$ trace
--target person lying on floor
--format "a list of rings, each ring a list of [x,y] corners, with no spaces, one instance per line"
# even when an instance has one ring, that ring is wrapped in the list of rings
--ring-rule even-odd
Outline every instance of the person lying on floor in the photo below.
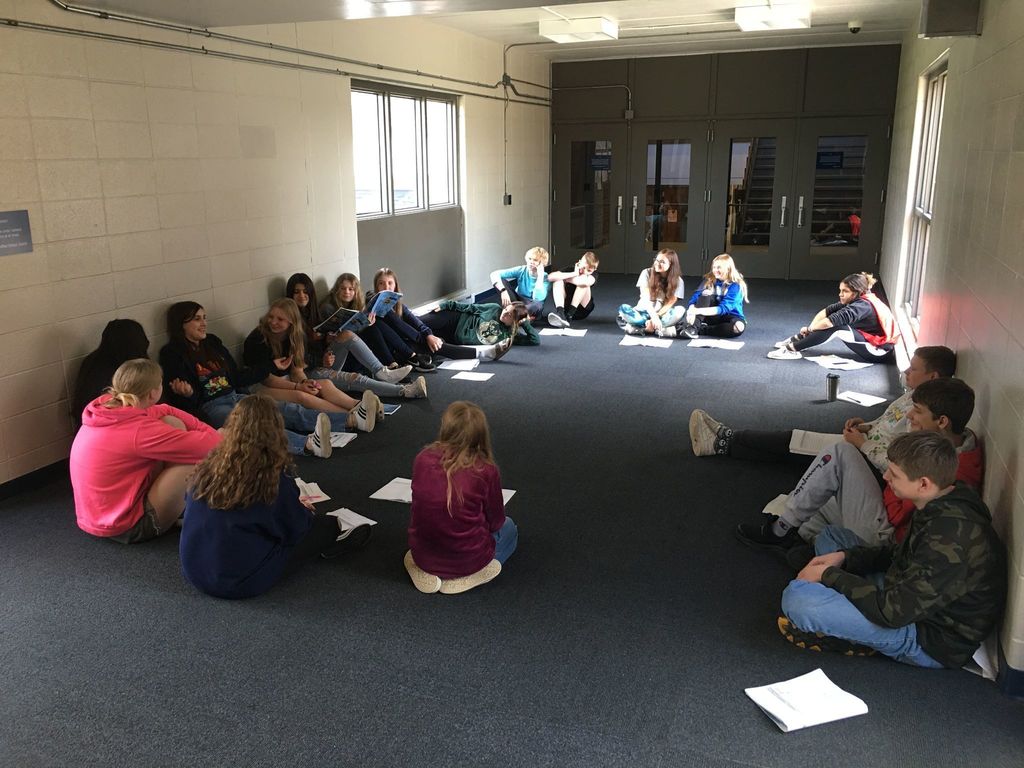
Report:
[[[791,565],[798,567],[810,559],[811,551],[802,545],[805,541],[816,546],[819,538],[824,552],[842,545],[858,543],[875,546],[903,538],[910,511],[884,482],[880,483],[877,474],[864,456],[846,442],[840,442],[818,455],[785,501],[785,511],[776,519],[757,524],[739,524],[736,530],[737,538],[755,548],[785,552]],[[914,391],[912,408],[908,417],[911,431],[935,431],[954,444],[958,458],[955,478],[980,488],[983,463],[980,442],[966,425],[974,409],[974,391],[960,379],[948,378],[926,382]]]
[[[666,326],[657,335],[668,337],[678,336],[694,339],[704,336],[723,338],[734,338],[742,334],[746,327],[746,320],[742,304],[749,301],[749,292],[742,274],[736,269],[734,261],[730,255],[724,253],[715,257],[702,285],[696,290],[689,300],[683,320],[674,326]]]
[[[849,275],[839,283],[839,301],[820,310],[808,325],[801,328],[796,334],[775,344],[776,348],[767,354],[768,358],[779,360],[801,359],[803,351],[825,343],[834,337],[840,340],[861,359],[872,363],[890,356],[899,335],[891,310],[870,290],[876,281],[872,275],[863,272]]]
[[[953,444],[939,433],[921,431],[896,437],[890,446],[887,478],[896,495],[909,501],[914,507],[906,536],[899,544],[851,547],[813,558],[783,591],[778,627],[786,639],[803,649],[840,651],[849,655],[883,654],[897,661],[925,668],[962,668],[997,624],[1004,608],[1007,578],[1005,549],[992,526],[990,512],[974,490],[955,480],[958,460]]]
[[[887,467],[886,450],[893,436],[906,432],[907,414],[912,404],[911,398],[913,390],[923,382],[953,376],[956,368],[956,353],[944,346],[923,346],[917,348],[904,374],[907,391],[889,405],[880,417],[868,423],[858,417],[852,417],[845,422],[843,433],[834,435],[835,441],[843,440],[858,448],[881,472]],[[806,454],[791,453],[790,449],[796,430],[765,431],[757,430],[735,430],[714,419],[705,410],[697,409],[690,414],[689,429],[692,450],[696,456],[722,455],[752,461],[780,461],[794,459],[805,462]]]
[[[473,356],[485,360],[498,360],[515,344],[534,346],[540,344],[540,336],[529,321],[526,308],[522,302],[514,302],[504,307],[497,304],[473,304],[446,300],[439,303],[438,307],[420,318],[433,334],[451,345],[460,345],[464,349],[472,349],[471,345],[483,345],[483,349],[474,350]]]

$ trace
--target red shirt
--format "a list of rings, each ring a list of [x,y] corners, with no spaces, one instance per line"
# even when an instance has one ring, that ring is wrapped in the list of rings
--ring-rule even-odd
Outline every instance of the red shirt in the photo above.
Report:
[[[419,453],[414,462],[412,478],[412,506],[408,537],[409,546],[416,564],[425,571],[444,579],[461,577],[474,573],[485,566],[493,559],[495,544],[492,534],[501,528],[505,520],[500,474],[496,465],[482,463],[472,468],[457,471],[452,478],[451,510],[447,509],[448,482],[441,463],[442,453],[439,449],[427,448]]]

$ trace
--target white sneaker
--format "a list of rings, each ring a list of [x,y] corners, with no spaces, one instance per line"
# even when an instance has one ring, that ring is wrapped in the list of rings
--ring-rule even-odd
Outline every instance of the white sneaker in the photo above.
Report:
[[[776,360],[793,360],[802,358],[801,352],[786,347],[782,347],[771,351],[766,354],[768,358]]]
[[[418,591],[428,594],[436,593],[441,589],[442,581],[439,577],[424,571],[415,563],[410,549],[406,554],[404,558],[404,565],[409,576],[412,582]]]
[[[656,329],[655,334],[660,338],[677,338],[677,329],[675,325],[669,325]]]
[[[410,383],[402,385],[401,397],[408,399],[421,399],[427,397],[427,387],[425,378],[422,375]]]
[[[396,383],[404,379],[412,372],[412,365],[406,365],[395,368],[382,368],[373,375],[376,380],[388,383]]]
[[[625,334],[633,336],[643,336],[645,333],[645,328],[627,324],[626,324],[623,330]]]
[[[787,348],[793,341],[793,337],[788,337],[787,339],[777,342],[773,346],[778,349]]]
[[[330,420],[326,413],[320,412],[317,417],[315,429],[307,438],[306,449],[316,457],[324,458],[328,458],[332,455],[331,434],[331,425]]]
[[[379,398],[369,390],[365,390],[361,401],[353,412],[355,415],[355,426],[358,431],[368,432],[372,432],[376,424],[377,417],[380,404]]]
[[[691,412],[689,423],[689,431],[693,453],[697,457],[715,455],[715,447],[718,431],[722,424],[713,419],[705,410],[697,409]]]

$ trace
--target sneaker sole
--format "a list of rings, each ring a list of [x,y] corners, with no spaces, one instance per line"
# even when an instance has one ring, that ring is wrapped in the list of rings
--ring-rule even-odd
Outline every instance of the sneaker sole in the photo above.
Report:
[[[777,620],[777,625],[780,632],[786,640],[798,648],[818,652],[833,652],[852,657],[865,657],[877,655],[877,650],[856,643],[815,632],[807,632],[798,628],[785,615],[780,615]]]
[[[321,448],[321,457],[326,459],[331,457],[333,449],[331,442],[331,426],[329,418],[324,413],[318,414],[316,425],[316,439],[319,440]]]
[[[372,391],[366,390],[363,394],[361,400],[361,405],[366,413],[365,422],[365,428],[360,431],[372,432],[376,425],[377,414],[380,403]]]
[[[550,326],[558,328],[562,328],[569,327],[569,323],[565,320],[564,320],[555,313],[549,313],[547,319]]]
[[[704,412],[698,409],[691,413],[689,421],[689,430],[691,445],[694,455],[699,457],[715,455],[714,445],[717,435],[717,431],[711,431],[704,418]],[[705,442],[710,443],[710,450],[705,446]]]
[[[439,591],[443,594],[458,594],[489,582],[498,576],[501,571],[501,562],[493,560],[478,572],[467,576],[454,579],[442,580]]]

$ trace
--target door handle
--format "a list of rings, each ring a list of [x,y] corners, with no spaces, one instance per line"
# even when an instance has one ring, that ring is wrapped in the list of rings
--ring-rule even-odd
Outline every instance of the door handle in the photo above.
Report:
[[[779,227],[783,229],[786,225],[787,205],[787,196],[783,195],[781,199],[781,210],[779,223]]]
[[[617,196],[617,204],[616,219],[617,225],[621,226],[622,222],[623,200],[623,196]]]
[[[804,196],[799,196],[798,201],[798,207],[797,222],[796,224],[797,228],[802,228],[804,221]]]
[[[632,225],[636,226],[637,222],[637,214],[638,200],[638,196],[632,196]]]

